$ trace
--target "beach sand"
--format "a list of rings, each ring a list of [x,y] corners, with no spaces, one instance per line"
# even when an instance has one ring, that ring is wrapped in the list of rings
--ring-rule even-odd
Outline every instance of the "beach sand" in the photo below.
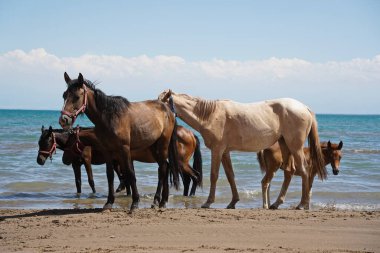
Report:
[[[380,252],[380,211],[338,211],[331,209],[313,211],[244,209],[229,210],[225,209],[175,209],[138,209],[132,215],[123,209],[115,209],[111,211],[103,212],[99,209],[63,209],[41,210],[0,210],[0,252],[185,252]]]

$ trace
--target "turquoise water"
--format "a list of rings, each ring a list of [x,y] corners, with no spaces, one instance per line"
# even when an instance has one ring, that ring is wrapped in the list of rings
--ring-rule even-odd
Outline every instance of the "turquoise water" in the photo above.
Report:
[[[0,208],[93,208],[102,207],[106,200],[107,192],[107,183],[104,165],[93,166],[94,177],[97,193],[92,195],[85,171],[82,167],[82,194],[77,197],[73,171],[71,167],[61,163],[62,151],[58,150],[52,161],[47,161],[44,166],[39,166],[36,162],[41,125],[60,128],[57,121],[60,113],[56,111],[0,110]],[[320,137],[322,141],[330,140],[337,143],[341,140],[344,142],[340,173],[337,177],[333,175],[329,166],[329,180],[322,182],[316,181],[313,187],[312,208],[334,207],[338,209],[361,210],[380,210],[380,115],[317,115]],[[260,208],[262,204],[261,195],[261,183],[262,175],[257,162],[255,153],[246,153],[234,152],[232,156],[236,180],[241,200],[237,204],[236,208]],[[168,207],[181,207],[198,208],[207,199],[209,187],[210,153],[202,142],[202,148],[204,175],[204,188],[197,190],[196,197],[181,197],[181,191],[171,191]],[[153,164],[145,164],[136,162],[135,166],[138,188],[142,198],[140,207],[149,207],[156,188],[157,178],[157,166]],[[231,198],[231,190],[222,168],[217,185],[217,192],[215,208],[224,208],[229,202]],[[280,208],[292,208],[298,204],[301,194],[301,181],[299,177],[294,177],[288,192],[286,201]],[[278,172],[272,183],[271,192],[271,199],[275,201],[283,179],[282,170]],[[123,194],[119,194],[115,203],[115,207],[129,207],[131,199]],[[85,116],[79,118],[77,123],[83,126],[92,126]]]

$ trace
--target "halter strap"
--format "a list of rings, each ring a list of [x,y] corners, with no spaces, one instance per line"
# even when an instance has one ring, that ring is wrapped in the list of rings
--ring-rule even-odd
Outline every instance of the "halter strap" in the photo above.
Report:
[[[48,156],[52,161],[52,156],[54,152],[55,155],[56,151],[57,144],[56,141],[55,134],[53,131],[52,134],[53,144],[50,150],[49,151],[41,150],[39,148],[38,154],[44,154],[48,155]]]
[[[172,112],[174,113],[175,117],[177,117],[176,109],[175,109],[173,97],[171,95],[169,98],[169,106]]]
[[[69,147],[66,149],[64,149],[72,152],[80,156],[83,152],[85,147],[86,147],[80,140],[79,136],[80,128],[81,127],[77,126],[74,131],[75,137],[76,137],[76,141]]]
[[[84,94],[84,102],[80,108],[75,112],[68,112],[64,110],[66,103],[67,100],[65,100],[63,107],[61,111],[61,118],[64,115],[69,116],[67,117],[72,118],[72,123],[73,125],[77,117],[80,113],[84,113],[87,107],[88,100],[87,97],[87,89],[85,84],[83,84]]]

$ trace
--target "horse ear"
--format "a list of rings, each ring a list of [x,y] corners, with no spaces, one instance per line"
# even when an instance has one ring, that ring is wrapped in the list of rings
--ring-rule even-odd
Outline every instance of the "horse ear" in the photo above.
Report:
[[[53,131],[52,126],[49,126],[49,132],[51,133]]]
[[[171,89],[170,89],[166,92],[165,96],[161,99],[163,102],[167,102],[168,98],[171,97],[172,93]]]
[[[66,81],[67,85],[70,85],[71,81],[71,79],[67,73],[65,71],[64,75],[65,83]]]
[[[328,149],[331,149],[332,147],[330,140],[329,140],[327,144]]]
[[[343,142],[341,140],[338,146],[338,150],[341,150],[343,146]]]
[[[41,134],[44,130],[44,125],[42,125],[41,130]]]
[[[84,80],[83,76],[80,72],[78,78],[78,82],[81,86],[82,84],[83,86]]]

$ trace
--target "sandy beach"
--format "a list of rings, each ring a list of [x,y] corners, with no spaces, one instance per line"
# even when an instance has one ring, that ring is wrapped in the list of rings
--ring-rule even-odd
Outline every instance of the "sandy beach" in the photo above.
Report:
[[[104,212],[100,209],[63,209],[41,210],[0,210],[0,252],[380,252],[380,211],[338,211],[331,209],[312,211],[245,209],[228,210],[224,209],[175,209],[138,209],[132,214],[128,214],[127,210],[120,209]]]

